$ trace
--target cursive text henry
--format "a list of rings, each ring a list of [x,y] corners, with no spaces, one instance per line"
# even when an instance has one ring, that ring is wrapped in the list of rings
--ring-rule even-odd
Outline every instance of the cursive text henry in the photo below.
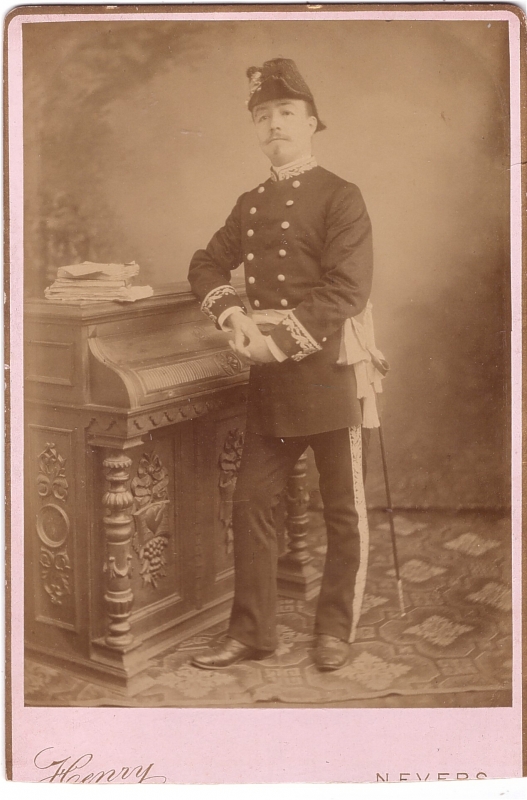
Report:
[[[94,770],[93,759],[93,754],[86,753],[78,757],[68,756],[54,760],[50,752],[55,748],[49,747],[42,750],[35,756],[34,763],[37,768],[48,773],[38,782],[61,783],[166,783],[166,776],[150,774],[154,767],[153,762],[144,767],[140,765],[132,767],[124,766],[118,768],[100,769],[95,771],[88,771],[88,766]]]

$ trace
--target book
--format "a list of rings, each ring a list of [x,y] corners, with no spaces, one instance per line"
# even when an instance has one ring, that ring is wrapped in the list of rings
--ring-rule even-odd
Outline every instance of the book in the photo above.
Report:
[[[132,280],[139,272],[140,266],[135,262],[124,264],[118,264],[87,262],[68,266],[59,267],[57,271],[57,278],[51,286],[45,289],[44,295],[47,300],[58,302],[66,302],[72,304],[83,304],[101,302],[132,302],[152,296],[154,290],[149,286],[132,286]]]
[[[84,263],[59,267],[57,271],[57,278],[68,278],[74,280],[84,280],[89,279],[106,280],[130,278],[136,276],[139,272],[139,266],[135,261],[123,264],[100,263],[85,261]]]
[[[108,289],[111,288],[120,288],[130,286],[132,285],[132,278],[124,278],[115,280],[111,279],[84,279],[80,280],[67,278],[57,278],[50,288],[66,288],[74,286],[85,289],[93,287]]]
[[[131,286],[106,290],[102,289],[98,290],[69,289],[54,289],[51,287],[45,290],[44,295],[46,299],[61,302],[66,302],[74,304],[78,303],[109,302],[113,301],[122,302],[132,302],[149,297],[153,295],[153,288],[147,285],[145,286]]]

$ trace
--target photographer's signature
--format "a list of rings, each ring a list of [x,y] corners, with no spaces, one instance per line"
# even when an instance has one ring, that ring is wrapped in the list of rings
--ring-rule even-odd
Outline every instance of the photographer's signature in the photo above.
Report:
[[[69,755],[63,758],[54,759],[52,752],[55,748],[47,747],[39,752],[34,759],[34,764],[37,769],[47,772],[38,782],[61,783],[166,783],[166,776],[151,774],[154,768],[154,763],[130,767],[124,766],[113,768],[99,769],[93,762],[94,756],[90,752],[77,757]]]

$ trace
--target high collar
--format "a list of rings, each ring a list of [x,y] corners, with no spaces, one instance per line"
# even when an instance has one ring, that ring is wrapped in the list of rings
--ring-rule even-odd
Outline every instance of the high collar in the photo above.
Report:
[[[301,174],[317,166],[317,162],[314,156],[310,155],[289,163],[280,167],[271,167],[271,180],[276,181],[281,181]]]

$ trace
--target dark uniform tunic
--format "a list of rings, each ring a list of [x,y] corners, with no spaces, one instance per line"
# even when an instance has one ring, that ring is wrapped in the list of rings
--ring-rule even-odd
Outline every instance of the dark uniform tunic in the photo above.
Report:
[[[204,302],[202,308],[215,322],[226,308],[244,304],[228,284],[231,271],[244,262],[248,300],[253,310],[275,309],[292,311],[270,334],[276,345],[288,357],[286,361],[251,367],[248,412],[248,429],[256,433],[282,437],[307,435],[359,425],[361,420],[353,367],[337,365],[342,325],[346,319],[363,311],[370,293],[372,276],[372,241],[370,220],[359,188],[317,165],[299,176],[279,181],[269,180],[240,197],[225,224],[213,237],[207,248],[196,253],[191,262],[189,279],[194,292]]]
[[[195,252],[188,277],[204,311],[219,328],[227,310],[244,305],[229,282],[232,270],[244,262],[247,293],[252,312],[283,312],[270,330],[271,349],[285,360],[250,367],[247,432],[233,506],[235,593],[228,635],[249,646],[268,652],[276,647],[276,582],[277,548],[273,509],[296,461],[308,446],[312,447],[319,472],[327,534],[328,548],[315,621],[315,631],[351,641],[355,635],[365,583],[368,548],[368,530],[361,464],[361,412],[353,367],[337,365],[343,322],[363,310],[370,294],[372,275],[372,243],[370,222],[359,188],[322,168],[311,164],[284,180],[269,180],[240,197],[223,227],[213,237],[206,249]]]

